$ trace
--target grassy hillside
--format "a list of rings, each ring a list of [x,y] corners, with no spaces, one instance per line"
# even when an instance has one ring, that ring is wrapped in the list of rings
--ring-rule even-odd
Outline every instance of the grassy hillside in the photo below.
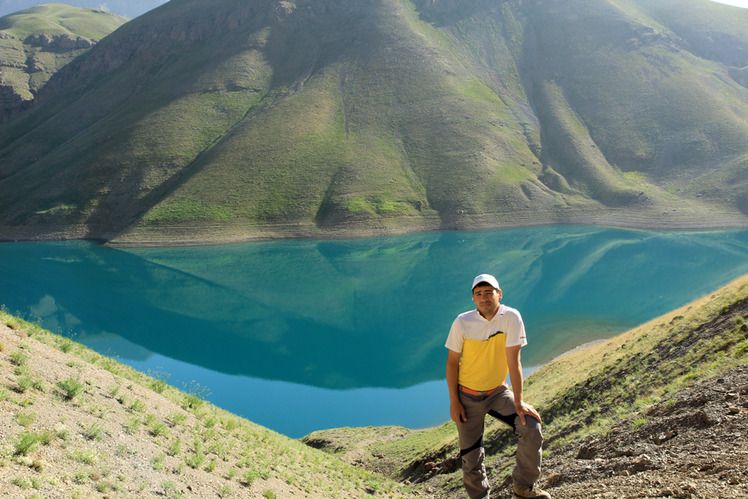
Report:
[[[30,105],[32,100],[54,73],[90,48],[125,22],[126,18],[95,9],[81,9],[58,3],[43,5],[14,13],[0,18],[0,94],[2,101],[0,112],[0,121],[7,119]]]
[[[116,14],[125,16],[129,18],[134,18],[164,3],[167,0],[107,0],[107,2],[101,7]],[[0,15],[7,15],[22,10],[34,7],[39,3],[37,0],[5,0],[0,7]],[[66,5],[85,8],[94,5],[90,0],[66,0]]]
[[[175,0],[132,21],[53,77],[32,109],[0,128],[0,235],[5,238],[93,237],[118,242],[225,241],[263,237],[321,235],[588,221],[633,225],[704,226],[745,225],[748,200],[744,174],[748,153],[748,92],[740,75],[748,63],[748,11],[692,0],[691,8],[709,15],[688,18],[669,0],[644,5],[632,0],[508,2],[300,0],[296,2]]]
[[[194,382],[180,390],[167,385],[168,373],[156,372],[147,376],[76,343],[0,312],[0,424],[3,438],[0,447],[0,490],[11,497],[138,497],[156,495],[167,497],[253,497],[274,498],[297,497],[327,498],[374,497],[416,497],[414,489],[349,464],[210,405],[202,399],[207,390]]]

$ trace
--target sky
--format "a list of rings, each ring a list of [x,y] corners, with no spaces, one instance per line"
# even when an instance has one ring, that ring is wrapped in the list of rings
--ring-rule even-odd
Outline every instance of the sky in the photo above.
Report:
[[[135,17],[167,1],[168,0],[0,0],[0,16],[4,16],[13,12],[33,6],[55,1],[71,5],[80,6],[100,7],[107,8],[114,13],[130,17]],[[748,0],[711,0],[716,2],[735,6],[739,7],[748,8]]]
[[[716,2],[739,7],[748,8],[748,0],[711,0]]]

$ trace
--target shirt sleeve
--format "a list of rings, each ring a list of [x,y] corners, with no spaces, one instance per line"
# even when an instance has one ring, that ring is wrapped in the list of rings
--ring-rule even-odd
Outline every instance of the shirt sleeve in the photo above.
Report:
[[[445,347],[455,352],[460,353],[462,352],[464,341],[464,329],[459,318],[458,318],[453,321],[445,346]]]
[[[523,346],[527,345],[526,333],[523,321],[520,314],[517,310],[511,309],[507,312],[507,332],[506,347]]]

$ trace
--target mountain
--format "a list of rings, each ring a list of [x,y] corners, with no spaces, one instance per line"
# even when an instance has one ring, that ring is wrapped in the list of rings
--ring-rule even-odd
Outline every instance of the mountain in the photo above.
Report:
[[[165,3],[168,0],[108,0],[102,1],[80,0],[66,0],[64,3],[71,6],[83,8],[94,8],[111,12],[118,15],[134,18]],[[37,6],[41,3],[39,0],[3,0],[0,4],[0,16],[2,16]]]
[[[54,75],[40,93],[33,107],[0,127],[0,232],[2,239],[88,237],[123,243],[206,242],[285,236],[322,236],[589,221],[616,225],[705,226],[748,224],[748,10],[697,0],[537,0],[451,0],[297,0],[174,0],[128,23]]]
[[[95,9],[80,9],[61,4],[46,4],[0,18],[0,122],[29,106],[34,97],[54,73],[90,48],[126,21],[126,18]]]

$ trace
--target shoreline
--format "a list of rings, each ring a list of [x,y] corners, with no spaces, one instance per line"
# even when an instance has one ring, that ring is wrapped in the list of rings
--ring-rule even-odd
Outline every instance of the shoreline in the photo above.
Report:
[[[650,212],[632,212],[625,210],[598,210],[577,212],[545,217],[536,212],[514,213],[510,222],[504,214],[488,214],[451,222],[421,218],[400,218],[363,223],[355,222],[343,223],[333,228],[323,228],[308,224],[255,225],[234,223],[218,225],[203,225],[181,224],[123,231],[115,233],[105,229],[83,225],[60,227],[0,227],[0,242],[52,242],[86,240],[114,248],[208,246],[253,242],[301,239],[353,239],[383,237],[429,232],[452,231],[475,231],[550,226],[579,225],[638,230],[733,230],[748,229],[748,216],[736,212],[690,213],[673,210],[656,215]]]

